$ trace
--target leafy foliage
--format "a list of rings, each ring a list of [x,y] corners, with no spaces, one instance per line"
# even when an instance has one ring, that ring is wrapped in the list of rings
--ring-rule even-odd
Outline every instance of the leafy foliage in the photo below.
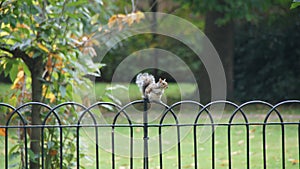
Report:
[[[291,5],[290,9],[294,9],[300,6],[300,2],[296,0],[291,4]]]
[[[220,13],[224,13],[223,17],[218,19],[217,22],[218,25],[223,25],[232,20],[242,20],[258,22],[261,18],[261,16],[265,15],[266,13],[273,14],[277,12],[277,10],[273,10],[276,5],[279,9],[281,7],[279,6],[284,6],[288,5],[288,1],[282,0],[270,1],[272,0],[266,0],[262,1],[258,0],[234,0],[236,1],[228,0],[189,0],[189,1],[191,5],[190,6],[195,12],[199,12],[204,14],[210,11],[215,11]]]
[[[100,20],[98,19],[102,13],[101,2],[93,1],[89,4],[87,0],[73,1],[5,1],[1,3],[1,22],[0,42],[1,46],[0,51],[1,60],[0,70],[14,82],[11,89],[15,91],[11,96],[8,96],[6,102],[16,106],[33,99],[33,91],[42,92],[34,94],[42,95],[41,101],[50,104],[56,104],[73,98],[73,94],[74,86],[81,87],[82,85],[90,87],[91,83],[84,75],[92,73],[93,75],[100,76],[99,68],[103,65],[92,61],[95,54],[93,46],[96,42],[89,39],[92,32],[96,30]],[[47,168],[57,168],[59,160],[57,150],[54,146],[49,146],[53,143],[57,147],[58,142],[57,132],[49,131],[45,138],[46,146],[46,160]],[[19,144],[11,154],[22,156],[22,147],[25,145]],[[37,152],[29,151],[30,157],[32,163],[37,163]],[[32,77],[36,78],[43,84],[41,89],[36,85],[33,86]],[[65,115],[65,119],[72,117],[76,118],[77,114],[67,114],[61,111],[61,115]],[[64,141],[65,144],[75,144],[71,137],[67,137]],[[17,139],[24,140],[24,131],[20,130]],[[71,165],[71,158],[63,164],[65,168]],[[37,123],[28,116],[27,120],[32,123]],[[66,130],[62,133],[67,135],[70,131]],[[24,166],[22,160],[17,166]],[[63,152],[67,155],[74,152]],[[41,114],[42,119],[45,115]]]
[[[120,30],[127,26],[139,21],[144,17],[141,12],[132,13],[125,15],[120,14],[112,16],[109,20],[111,14],[103,7],[104,3],[100,0],[76,0],[64,1],[50,0],[46,1],[40,0],[28,0],[24,1],[1,1],[0,6],[1,21],[0,28],[0,73],[3,72],[5,76],[9,76],[13,83],[11,89],[15,91],[13,94],[8,96],[4,101],[12,105],[17,106],[29,101],[40,101],[47,104],[57,104],[67,101],[85,102],[85,104],[89,104],[88,97],[92,87],[92,82],[86,76],[91,76],[100,77],[100,68],[104,65],[94,61],[97,54],[95,46],[106,45],[99,42],[94,36],[96,32],[99,37],[108,33],[112,30]],[[58,133],[49,128],[49,133],[45,138],[46,145],[44,145],[47,151],[46,158],[47,168],[58,168]],[[74,141],[74,137],[65,137],[64,144],[71,147],[66,149],[64,155],[68,157],[66,162],[63,163],[65,169],[72,166]],[[34,109],[34,105],[32,110],[28,112],[28,122],[34,124],[40,124],[41,119],[35,118],[40,116],[44,121],[46,111],[39,109]],[[77,114],[72,110],[63,110],[58,113],[66,120],[62,123],[67,124],[74,118],[77,118]],[[39,152],[32,152],[31,161],[36,163]],[[76,134],[75,131],[64,130],[62,134],[67,135]],[[55,124],[56,120],[48,123]],[[108,0],[105,4],[111,4]],[[39,146],[37,140],[35,146]],[[108,19],[108,26],[105,26]],[[32,133],[37,132],[32,129]],[[23,140],[20,136],[18,139]],[[23,149],[20,145],[18,148]]]
[[[1,25],[1,38],[0,42],[2,47],[2,52],[1,71],[4,71],[4,74],[9,76],[14,83],[12,89],[19,90],[23,88],[23,93],[30,89],[30,84],[24,89],[23,87],[26,81],[30,82],[31,68],[35,65],[30,65],[28,60],[34,59],[39,57],[42,58],[42,64],[44,68],[42,77],[38,77],[44,82],[43,93],[44,98],[52,102],[65,98],[72,99],[71,93],[61,92],[75,84],[77,85],[88,82],[82,77],[87,74],[93,73],[93,75],[100,76],[99,68],[103,65],[93,62],[92,58],[95,54],[90,46],[97,42],[89,41],[89,33],[97,29],[96,25],[102,11],[99,2],[95,1],[92,4],[85,0],[71,2],[53,1],[46,2],[42,1],[28,1],[22,2],[18,1],[6,2],[2,3],[1,8],[1,20],[3,21]],[[29,96],[28,97],[18,98],[16,103],[30,100]],[[11,51],[23,51],[23,56],[17,55]]]
[[[298,11],[290,11],[292,12],[278,17],[278,18],[270,23],[269,21],[265,20],[256,25],[252,24],[243,24],[239,25],[236,37],[235,60],[235,72],[236,76],[235,80],[236,94],[237,98],[242,101],[254,99],[261,99],[276,102],[282,100],[299,98],[300,94],[297,86],[300,86],[299,73],[299,65],[300,67],[299,56],[300,52],[298,47],[300,35],[298,29],[300,24],[300,20]]]

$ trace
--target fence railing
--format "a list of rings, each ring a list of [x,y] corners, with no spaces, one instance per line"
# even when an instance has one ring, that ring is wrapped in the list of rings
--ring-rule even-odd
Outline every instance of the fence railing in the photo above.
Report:
[[[275,105],[262,101],[251,101],[240,105],[227,101],[215,101],[205,105],[189,100],[178,102],[170,106],[163,103],[149,103],[145,100],[137,100],[122,106],[113,103],[101,102],[88,106],[73,102],[67,102],[54,106],[50,106],[43,103],[33,102],[24,104],[16,108],[8,104],[0,103],[0,149],[4,149],[0,154],[0,168],[30,168],[30,160],[40,164],[40,168],[145,168],[246,168],[299,168],[300,152],[300,100],[292,100],[284,101]],[[32,106],[40,106],[41,121],[40,125],[32,125],[30,115]],[[32,128],[40,128],[41,135],[39,140],[31,140]],[[40,154],[33,154],[30,142],[39,142]]]

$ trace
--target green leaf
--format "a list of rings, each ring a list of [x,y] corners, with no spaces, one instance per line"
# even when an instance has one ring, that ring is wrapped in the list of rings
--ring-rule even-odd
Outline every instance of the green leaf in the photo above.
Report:
[[[17,20],[13,17],[10,17],[9,20],[10,25],[14,28],[16,27]]]
[[[18,145],[19,144],[15,145],[9,150],[9,156],[10,158],[14,155],[12,154],[17,152],[13,152],[20,146]]]
[[[81,0],[73,2],[67,4],[66,6],[69,7],[73,7],[80,6],[84,4],[89,3],[87,0]]]
[[[34,154],[34,152],[30,149],[28,149],[28,153],[31,161],[32,161],[36,163],[37,163],[37,159],[38,155]]]
[[[30,77],[31,75],[31,73],[29,69],[25,63],[23,62],[22,61],[20,65],[22,66],[22,67],[26,76]]]
[[[9,76],[11,81],[13,82],[17,76],[18,72],[18,64],[13,64],[11,69],[10,70]]]
[[[300,7],[300,2],[293,2],[291,5],[290,9],[294,9],[298,7],[299,5]]]
[[[1,28],[0,32],[1,30],[1,32],[5,32],[10,33],[11,31],[9,27],[3,27],[5,28]]]
[[[19,32],[24,35],[24,34],[29,35],[30,33],[30,31],[26,28],[17,28],[21,31]]]
[[[8,61],[4,70],[4,74],[6,78],[8,76],[10,72],[10,68],[11,69],[13,65],[11,61]]]

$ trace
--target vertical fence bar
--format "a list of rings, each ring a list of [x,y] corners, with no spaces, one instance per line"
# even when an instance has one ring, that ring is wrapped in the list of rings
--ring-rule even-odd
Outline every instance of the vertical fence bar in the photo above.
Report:
[[[299,119],[298,128],[298,161],[300,161],[300,121]],[[298,163],[298,167],[300,168],[300,163]]]
[[[133,169],[133,129],[131,125],[130,128],[130,169]]]
[[[26,130],[25,126],[23,126],[24,128],[24,147],[25,151],[24,149],[25,157],[25,166],[26,164],[25,168],[28,169],[28,164],[27,166],[28,160],[28,153],[27,138],[27,128]]]
[[[62,129],[61,124],[59,124],[60,137],[59,135],[60,139],[60,169],[64,168],[63,167],[63,144],[64,146],[63,139],[63,127]]]
[[[194,151],[194,165],[195,169],[199,168],[198,167],[197,162],[197,155],[198,157],[197,148],[197,129],[196,131],[197,127],[196,123],[194,124],[193,133],[193,137]]]
[[[143,126],[144,134],[143,138],[144,142],[144,169],[148,169],[149,168],[148,159],[148,138],[149,140],[148,135],[148,120],[147,103],[148,101],[145,97],[144,99],[144,103],[143,120]]]
[[[112,127],[112,160],[111,158],[112,162],[112,169],[115,169],[115,134],[114,136],[115,128],[115,124],[113,124]]]
[[[99,139],[98,132],[98,126],[97,128],[96,124],[94,124],[95,126],[95,135],[96,139],[95,137],[96,141],[95,145],[96,144],[95,146],[96,148],[95,154],[96,152],[96,168],[99,169],[100,168],[99,157],[100,156],[99,153],[99,141],[98,137]]]
[[[283,137],[285,137],[284,122],[281,121],[281,129],[282,139],[281,137],[282,141],[281,139],[282,145],[281,149],[282,147],[282,168],[285,169],[285,138]]]
[[[228,127],[228,133],[227,131],[228,137],[228,168],[231,169],[231,125],[229,122]]]
[[[8,169],[8,125],[6,125],[5,132],[5,169]]]
[[[45,168],[45,163],[44,158],[45,154],[43,153],[45,152],[44,148],[45,150],[44,145],[44,131],[45,127],[44,124],[41,128],[41,160],[42,160],[41,164],[42,168]]]
[[[212,123],[212,140],[211,145],[212,143],[211,147],[212,145],[212,155],[211,153],[212,157],[212,169],[215,169],[215,128],[213,120]]]
[[[263,133],[262,131],[263,137],[263,168],[266,169],[267,167],[267,160],[266,147],[267,149],[266,144],[266,122],[264,122],[263,127]]]
[[[178,169],[181,169],[181,151],[180,136],[180,127],[177,123],[177,143],[178,141],[177,146],[178,144],[177,148],[179,149],[177,151],[178,155],[177,153],[178,158],[177,156],[178,160]]]
[[[159,129],[159,159],[160,169],[163,169],[163,164],[162,149],[162,138],[161,133],[162,135],[161,126],[160,124],[158,131]]]
[[[246,158],[247,162],[247,169],[250,169],[250,135],[249,124],[247,120],[246,125],[246,138],[247,136],[246,140],[247,138],[246,143],[246,150],[247,160]]]
[[[76,157],[77,163],[77,169],[81,168],[80,167],[80,151],[79,153],[80,149],[80,136],[79,138],[80,130],[79,132],[80,128],[79,121],[76,126],[76,150],[77,150],[76,154],[77,158]]]

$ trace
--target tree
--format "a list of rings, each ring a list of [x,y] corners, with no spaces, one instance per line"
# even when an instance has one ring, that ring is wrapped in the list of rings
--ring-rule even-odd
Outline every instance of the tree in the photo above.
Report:
[[[233,64],[234,34],[234,23],[231,19],[224,24],[219,24],[216,22],[225,17],[225,13],[214,10],[206,11],[205,20],[205,29],[204,31],[206,35],[210,40],[214,46],[218,53],[223,64],[225,72],[227,88],[227,97],[232,99],[233,95],[234,88],[233,83]],[[199,89],[202,102],[206,103],[210,101],[211,95],[211,89],[207,86],[210,86],[209,82],[209,78],[205,70],[205,66],[201,66],[200,70]]]
[[[276,2],[270,1],[259,1],[245,0],[247,1],[240,0],[236,1],[220,0],[214,0],[210,1],[202,0],[190,0],[190,5],[194,12],[201,13],[205,15],[205,27],[204,31],[208,38],[209,38],[216,49],[223,63],[227,81],[227,93],[229,99],[233,99],[234,91],[234,76],[233,69],[234,65],[233,61],[234,53],[234,34],[235,22],[242,20],[245,20],[249,22],[254,22],[258,21],[261,15],[270,14],[277,10],[273,10],[277,8],[280,9],[283,4],[288,4],[282,0],[277,0]],[[203,66],[201,66],[201,70],[199,71],[200,77],[198,80],[198,83],[200,91],[201,101],[205,103],[210,102],[211,95],[211,91],[210,87],[209,78]]]
[[[267,16],[257,23],[245,23],[241,22],[236,25],[237,29],[235,37],[235,78],[235,91],[239,94],[235,96],[241,101],[244,101],[256,99],[267,100],[265,101],[276,103],[283,100],[299,98],[300,94],[298,87],[300,84],[299,74],[300,72],[298,68],[300,67],[299,56],[300,49],[296,46],[300,45],[299,41],[300,35],[299,29],[300,22],[300,18],[299,14],[300,8],[292,10],[288,10],[287,12],[277,14],[275,18],[272,16]]]
[[[28,0],[24,1],[1,1],[0,6],[0,18],[1,22],[0,29],[0,73],[2,72],[14,82],[12,89],[20,92],[14,93],[9,99],[15,101],[12,103],[16,106],[28,101],[56,104],[68,100],[74,100],[77,96],[73,94],[74,86],[81,87],[85,86],[90,87],[92,82],[85,75],[100,76],[100,68],[104,65],[93,61],[93,57],[98,56],[93,46],[101,44],[92,36],[97,32],[97,36],[108,33],[108,29],[121,29],[126,22],[129,25],[136,20],[132,16],[120,15],[114,15],[110,18],[108,26],[105,27],[107,20],[110,16],[108,12],[112,12],[104,9],[102,0],[72,0],[68,1],[46,0]],[[30,169],[36,169],[40,167],[39,160],[41,144],[40,143],[41,132],[40,128],[32,128],[30,133],[30,149],[35,156],[30,158]],[[30,116],[27,120],[33,125],[37,125],[41,124],[42,108],[33,104]],[[110,1],[106,1],[105,5],[112,5]],[[115,23],[120,20],[121,18],[121,22]]]
[[[1,12],[1,39],[0,41],[1,67],[5,74],[10,76],[11,80],[15,82],[12,89],[23,89],[26,81],[31,81],[31,95],[27,99],[34,102],[40,102],[46,99],[52,102],[60,99],[57,97],[65,97],[68,92],[63,92],[73,84],[69,82],[74,81],[76,85],[87,81],[83,77],[83,75],[91,73],[99,77],[99,68],[102,66],[93,62],[91,57],[95,55],[92,48],[85,48],[85,50],[80,50],[81,47],[90,47],[88,33],[94,31],[94,25],[98,22],[102,7],[101,3],[93,0],[90,4],[87,0],[75,1],[43,1],[2,1],[0,6]],[[34,154],[40,154],[40,147],[39,143],[41,132],[39,128],[32,128],[30,139],[36,141],[32,141],[30,146],[31,150]],[[41,124],[41,108],[33,105],[31,113],[31,125],[37,125]],[[39,168],[39,163],[32,159],[30,160],[30,168]],[[26,97],[19,97],[18,102],[26,101]],[[22,91],[23,96],[25,91]],[[62,64],[67,62],[69,64]]]

